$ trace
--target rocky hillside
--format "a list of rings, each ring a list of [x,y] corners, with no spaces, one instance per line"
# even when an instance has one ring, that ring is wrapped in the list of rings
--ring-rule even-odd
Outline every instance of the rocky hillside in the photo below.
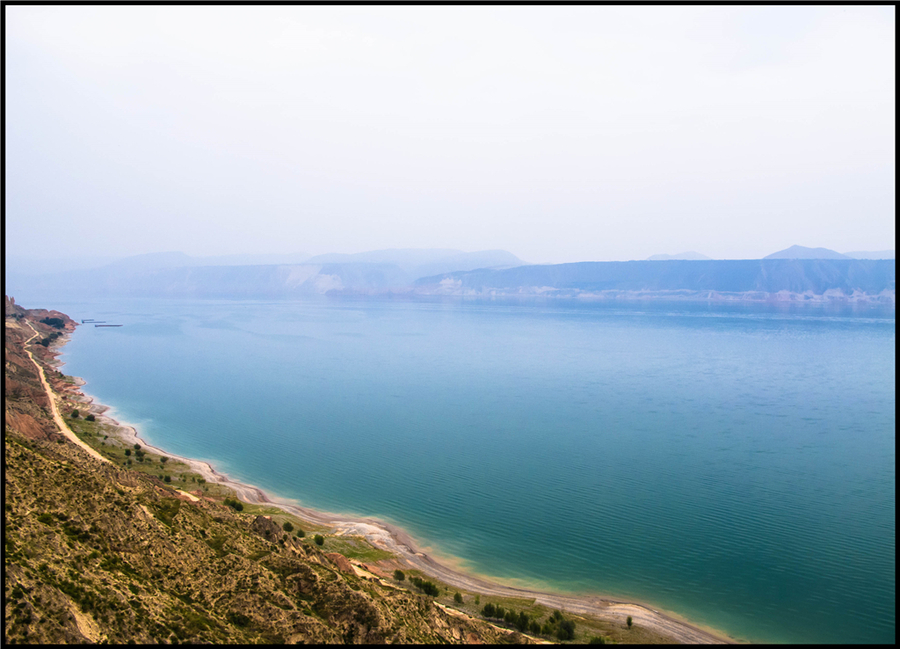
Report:
[[[342,555],[322,553],[315,545],[289,535],[269,518],[241,512],[210,499],[182,496],[156,477],[124,467],[94,460],[54,431],[40,380],[22,345],[32,334],[29,324],[41,333],[28,346],[42,363],[51,362],[54,340],[40,342],[75,325],[60,313],[23,309],[6,300],[5,538],[4,559],[5,638],[9,643],[134,642],[290,643],[523,642],[526,636],[441,607],[430,598],[403,589],[384,579],[357,569]],[[67,385],[61,374],[48,366],[46,373],[57,390]]]

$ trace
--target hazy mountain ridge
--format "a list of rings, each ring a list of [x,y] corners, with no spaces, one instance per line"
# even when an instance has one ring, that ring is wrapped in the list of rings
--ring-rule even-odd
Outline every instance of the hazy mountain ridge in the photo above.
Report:
[[[895,288],[895,263],[887,260],[814,260],[761,260],[585,262],[544,266],[529,266],[503,270],[480,270],[419,279],[414,283],[418,294],[469,295],[522,295],[622,297],[633,296],[682,297],[743,297],[747,299],[765,299],[770,295],[821,296],[831,298],[864,296],[893,303]]]
[[[826,248],[810,248],[798,245],[794,245],[786,249],[768,255],[763,259],[850,259],[848,256]]]
[[[895,259],[895,250],[870,251],[857,251],[842,253],[826,248],[812,248],[796,245],[769,255],[763,258],[765,259],[880,259],[884,260],[891,259]]]
[[[286,299],[314,295],[377,295],[400,294],[436,295],[527,294],[550,296],[651,297],[692,297],[708,299],[766,299],[770,296],[825,296],[829,299],[849,298],[893,301],[895,266],[893,260],[856,260],[829,250],[838,258],[822,259],[823,251],[796,246],[773,255],[811,254],[812,259],[768,258],[761,260],[651,260],[619,262],[582,262],[546,265],[522,265],[520,259],[505,251],[462,252],[451,250],[387,250],[347,255],[321,255],[299,264],[235,265],[183,265],[192,259],[180,252],[137,256],[103,267],[32,277],[8,276],[7,291],[21,295],[37,294],[46,297],[177,297],[243,299]]]
[[[55,296],[59,294],[85,295],[222,298],[282,298],[331,292],[364,293],[405,292],[418,277],[485,267],[505,267],[523,264],[521,260],[509,252],[496,250],[467,253],[448,249],[430,250],[409,249],[373,251],[351,255],[337,254],[321,255],[303,263],[243,265],[199,265],[204,258],[193,258],[180,252],[156,253],[127,258],[99,268],[82,269],[35,276],[12,274],[7,281],[8,292],[22,294],[34,291]]]

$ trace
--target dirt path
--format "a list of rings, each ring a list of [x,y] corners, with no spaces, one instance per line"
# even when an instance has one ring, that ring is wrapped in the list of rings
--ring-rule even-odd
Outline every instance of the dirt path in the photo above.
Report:
[[[63,419],[60,415],[55,400],[55,394],[52,390],[46,378],[44,370],[36,360],[31,352],[23,346],[37,369],[42,383],[50,404],[52,414],[54,421],[62,434],[75,444],[83,449],[91,456],[100,461],[110,463],[108,460],[76,436],[72,430],[68,427]],[[34,333],[34,335],[24,342],[26,345],[39,335],[31,323],[27,323]]]

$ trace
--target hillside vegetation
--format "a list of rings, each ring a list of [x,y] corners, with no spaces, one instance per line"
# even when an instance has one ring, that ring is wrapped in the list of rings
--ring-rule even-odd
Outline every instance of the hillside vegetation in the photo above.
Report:
[[[343,555],[321,551],[312,540],[290,535],[270,517],[238,510],[212,498],[187,497],[153,475],[110,462],[99,463],[55,431],[39,375],[22,347],[34,328],[45,337],[57,329],[39,320],[61,318],[67,331],[75,324],[62,313],[22,309],[7,299],[5,336],[6,356],[4,546],[5,640],[10,643],[132,642],[293,643],[522,642],[530,639],[518,633],[460,613],[452,614],[425,595],[406,590],[379,577],[356,570]],[[50,366],[53,349],[33,340],[29,347],[43,365],[54,389],[63,392],[72,383]]]

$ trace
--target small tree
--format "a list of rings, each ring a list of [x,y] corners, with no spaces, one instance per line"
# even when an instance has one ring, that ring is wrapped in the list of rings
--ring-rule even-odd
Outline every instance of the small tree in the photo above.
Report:
[[[530,619],[528,615],[525,611],[520,611],[518,616],[514,624],[523,632],[528,630],[530,622]]]
[[[296,536],[299,538],[303,538],[305,536],[305,532],[301,529],[298,528],[296,532]]]
[[[167,475],[164,477],[164,481],[167,483],[171,483],[171,476]]]
[[[72,411],[71,417],[74,418],[78,418],[80,413],[78,413],[80,412],[76,409]]]
[[[86,421],[94,422],[95,420],[95,416],[92,414],[90,414],[85,417]]]
[[[461,604],[463,603],[463,599],[462,595],[458,592],[457,591],[454,595],[454,600],[457,604]]]
[[[141,448],[142,447],[138,444],[134,444],[133,447],[136,450],[140,450]]]
[[[126,448],[124,452],[126,457],[131,455],[131,450]]]
[[[606,644],[606,640],[605,637],[601,636],[594,636],[589,639],[588,644]]]
[[[168,458],[166,457],[161,457],[160,460],[161,463],[164,464],[168,461]]]
[[[404,581],[405,579],[405,575],[402,570],[396,569],[393,574],[394,575],[394,579],[398,581]]]
[[[325,540],[323,536],[318,534],[314,536],[314,542],[319,546],[323,546]]]
[[[291,522],[287,521],[282,526],[284,531],[289,533],[293,531],[293,526]]]
[[[559,640],[572,640],[575,636],[575,622],[565,619],[560,621],[558,626],[556,635]]]
[[[237,511],[243,511],[243,504],[239,501],[230,497],[226,497],[223,502],[227,506],[231,507]]]
[[[629,629],[632,628],[633,620],[632,621],[632,616],[627,616],[627,621],[626,619],[627,626]]]
[[[480,605],[480,595],[476,595],[475,600],[475,605]]]

